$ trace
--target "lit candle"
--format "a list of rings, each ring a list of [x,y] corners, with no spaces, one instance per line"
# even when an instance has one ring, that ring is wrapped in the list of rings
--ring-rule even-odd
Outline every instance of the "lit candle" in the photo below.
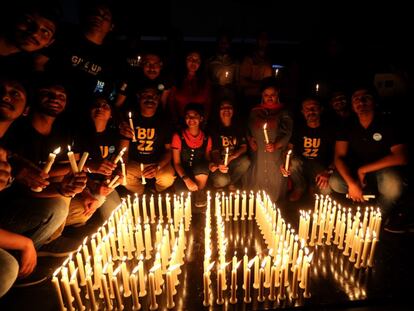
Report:
[[[217,283],[217,298],[216,302],[218,305],[222,305],[224,303],[223,292],[223,279],[224,281],[223,269],[222,265],[218,262],[217,264],[218,264]]]
[[[120,159],[121,163],[121,171],[123,176],[122,183],[123,186],[127,185],[127,181],[126,166],[122,158]]]
[[[90,308],[95,311],[99,310],[98,309],[96,303],[95,296],[92,283],[90,272],[88,269],[86,277],[87,291],[90,303]]]
[[[143,256],[141,256],[138,265],[138,269],[139,285],[139,296],[142,297],[146,295],[147,294],[145,284],[144,269],[143,260]]]
[[[152,271],[150,271],[148,275],[149,275],[149,286],[150,304],[150,310],[155,310],[159,307],[158,306],[156,299],[156,295],[155,291],[156,291],[155,285],[155,281],[154,272]]]
[[[59,307],[61,311],[65,311],[67,310],[65,306],[64,305],[63,299],[60,287],[57,276],[59,273],[61,268],[58,268],[53,274],[52,283],[54,287],[58,298],[59,306]]]
[[[257,299],[259,302],[263,302],[265,300],[264,293],[264,276],[265,278],[264,271],[264,266],[265,266],[267,259],[266,261],[267,257],[263,262],[260,268],[259,273],[259,282],[258,295]]]
[[[75,297],[75,301],[77,306],[77,310],[81,310],[82,311],[86,309],[82,302],[79,292],[79,288],[77,284],[77,278],[76,280],[77,274],[77,269],[75,269],[70,281],[70,287]]]
[[[226,166],[228,165],[229,151],[229,147],[226,147],[225,157],[224,161],[224,165]]]
[[[376,234],[377,233],[373,232],[373,238],[371,247],[370,254],[368,262],[368,266],[370,267],[374,267],[373,266],[374,257],[376,248],[377,241]]]
[[[244,300],[245,303],[251,303],[250,287],[251,277],[251,266],[253,265],[254,261],[254,259],[253,259],[249,261],[246,272],[245,282],[244,287],[245,291]]]
[[[114,160],[114,162],[113,160],[114,164],[117,164],[123,156],[126,151],[126,147],[124,147],[118,154]]]
[[[103,273],[101,280],[101,286],[103,291],[106,307],[107,310],[112,310],[113,308],[109,291],[108,283],[107,280],[106,275],[108,272],[108,263],[106,263],[103,270],[104,275]]]
[[[127,258],[125,256],[122,258],[121,269],[122,277],[124,289],[124,297],[129,297],[131,294],[131,292],[129,284],[129,272],[127,271],[126,262],[125,262]]]
[[[312,254],[306,263],[306,267],[305,274],[303,277],[305,277],[305,289],[303,295],[304,298],[309,298],[311,297],[310,290],[310,266],[309,262],[311,261],[312,256]]]
[[[83,153],[78,165],[78,171],[81,172],[82,172],[85,164],[88,158],[89,154],[88,152],[83,152]]]
[[[57,154],[59,154],[61,149],[60,147],[56,149],[51,153],[49,153],[48,159],[44,166],[42,170],[43,173],[48,174],[56,158]],[[32,191],[37,192],[41,192],[43,188],[39,187],[35,187],[37,188],[31,188]]]
[[[159,219],[160,223],[163,223],[163,218],[162,203],[162,198],[160,194],[159,193],[158,199],[158,203]]]
[[[155,223],[155,206],[154,197],[155,196],[151,195],[150,200],[150,221],[151,223]]]
[[[277,67],[275,70],[275,77],[279,76],[278,75],[279,70]]]
[[[79,172],[78,168],[73,151],[71,151],[71,148],[68,144],[68,150],[67,154],[70,164],[73,173],[77,173]]]
[[[141,175],[141,182],[144,186],[146,184],[146,180],[143,173],[144,169],[144,164],[142,163],[140,163]]]
[[[267,131],[267,123],[265,123],[263,127],[263,130],[265,139],[265,143],[268,144],[269,144],[269,139]]]
[[[287,172],[289,169],[290,159],[292,152],[292,151],[293,150],[289,149],[286,156],[285,165],[284,167]]]
[[[136,142],[135,129],[132,118],[132,114],[133,113],[129,112],[129,123],[130,127],[132,130],[133,131],[133,135],[132,142]]]
[[[230,303],[232,304],[236,304],[237,302],[237,270],[240,265],[241,261],[240,261],[234,266],[233,267],[231,277],[231,294]]]
[[[228,78],[229,74],[229,72],[227,71],[225,71],[225,78]]]
[[[293,299],[297,299],[298,297],[298,280],[299,264],[299,260],[297,260],[294,266],[293,273],[292,281],[291,294],[291,298]]]
[[[168,269],[166,274],[166,278],[167,300],[167,309],[171,309],[175,307],[175,304],[173,298],[173,291],[174,287],[172,279],[172,273],[171,269]]]
[[[166,207],[167,219],[169,223],[171,219],[171,204],[169,195],[167,192],[166,199]]]
[[[203,279],[204,293],[204,297],[203,304],[205,307],[210,305],[210,293],[209,289],[210,281],[210,271],[214,265],[215,263],[216,262],[212,262],[205,270],[203,274]]]
[[[119,310],[123,310],[124,308],[123,304],[122,303],[122,299],[118,282],[117,275],[119,273],[121,266],[118,266],[118,267],[113,273],[111,281],[115,293],[115,297],[117,304],[118,311]]]
[[[315,87],[316,95],[319,91],[319,84],[317,83]]]
[[[79,268],[80,285],[84,286],[85,284],[86,286],[85,274],[83,261],[81,253],[78,251],[76,255],[77,264],[78,270]]]

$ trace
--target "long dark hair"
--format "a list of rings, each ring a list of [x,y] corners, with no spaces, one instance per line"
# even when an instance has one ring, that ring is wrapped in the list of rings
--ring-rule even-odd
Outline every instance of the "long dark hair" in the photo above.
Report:
[[[200,90],[204,88],[207,82],[207,77],[205,64],[203,56],[201,52],[197,50],[191,49],[193,50],[188,50],[183,56],[180,64],[177,70],[175,85],[176,85],[178,89],[181,89],[188,74],[186,63],[187,58],[191,53],[195,53],[199,54],[201,62],[199,67],[197,71],[196,72],[196,81],[198,89]]]

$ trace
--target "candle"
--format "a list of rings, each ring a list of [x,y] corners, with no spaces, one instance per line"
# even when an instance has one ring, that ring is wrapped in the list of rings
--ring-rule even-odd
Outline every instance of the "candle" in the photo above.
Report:
[[[222,305],[224,303],[223,292],[223,283],[224,278],[222,265],[218,262],[217,264],[218,264],[217,283],[217,298],[216,302],[218,305]]]
[[[226,147],[225,157],[224,161],[224,165],[227,166],[228,164],[229,151],[229,147]]]
[[[240,261],[234,266],[233,267],[231,277],[231,294],[230,303],[232,304],[236,304],[237,302],[237,270],[240,265],[241,261]]]
[[[132,291],[133,306],[133,310],[139,310],[141,309],[141,305],[139,301],[138,289],[137,278],[136,274],[138,271],[138,266],[135,266],[130,276],[130,284]]]
[[[93,287],[91,277],[89,269],[87,272],[86,281],[87,287],[87,291],[90,303],[90,308],[95,311],[99,310],[98,309],[96,303]]]
[[[297,299],[298,297],[298,281],[299,263],[299,259],[294,266],[292,281],[291,298],[293,299]]]
[[[173,298],[173,291],[174,287],[172,279],[172,271],[169,269],[166,274],[166,278],[167,300],[167,309],[171,309],[175,307],[175,304]]]
[[[265,143],[268,144],[269,144],[269,139],[267,131],[267,123],[265,123],[263,127],[263,130],[265,139]]]
[[[251,268],[254,262],[254,259],[253,259],[249,261],[246,272],[245,282],[244,287],[245,291],[244,300],[245,303],[251,303],[250,289],[251,275]]]
[[[316,95],[319,91],[319,84],[317,83],[315,87]]]
[[[77,173],[79,172],[78,168],[73,151],[71,151],[71,148],[68,144],[68,150],[67,154],[70,164],[73,173]]]
[[[84,266],[82,256],[80,252],[78,251],[76,255],[77,265],[79,273],[80,281],[80,285],[84,286],[85,284],[86,286],[85,273]]]
[[[48,174],[56,158],[57,154],[59,154],[61,149],[60,147],[56,149],[51,153],[49,153],[48,159],[44,166],[42,170],[43,173]],[[31,188],[32,191],[37,192],[41,192],[43,188],[39,187],[35,187],[37,188]]]
[[[228,78],[229,74],[229,72],[227,71],[225,71],[225,78]]]
[[[85,164],[88,158],[89,154],[88,152],[83,152],[83,154],[79,162],[78,167],[78,171],[81,172],[82,172]]]
[[[132,118],[132,114],[133,113],[129,112],[129,123],[130,127],[132,130],[133,131],[133,135],[132,142],[136,142],[135,129]]]
[[[311,296],[309,289],[310,291],[310,266],[309,262],[311,261],[311,257],[312,257],[311,255],[306,264],[306,266],[305,275],[302,277],[305,277],[305,289],[303,295],[304,298],[310,298]]]
[[[257,254],[254,259],[254,277],[253,288],[259,289],[259,257]]]
[[[122,158],[122,157],[120,158],[121,164],[121,170],[123,177],[122,181],[122,185],[127,185],[127,181],[126,166]]]
[[[373,238],[371,247],[370,254],[368,262],[368,266],[371,267],[373,267],[374,256],[376,248],[377,241],[376,234],[377,233],[373,232]]]
[[[126,151],[126,147],[124,147],[118,154],[114,160],[114,162],[113,160],[114,164],[117,164],[123,156]]]
[[[131,292],[129,284],[129,272],[127,271],[126,262],[125,262],[127,258],[125,256],[122,258],[121,269],[122,277],[124,289],[124,297],[129,297],[131,294]]]
[[[70,281],[70,287],[73,293],[74,293],[76,305],[77,305],[77,310],[81,310],[82,311],[86,309],[82,302],[79,292],[79,286],[78,288],[76,277],[77,273],[77,269],[75,269]]]
[[[289,149],[286,156],[285,165],[284,167],[286,171],[289,171],[290,157],[291,157],[292,151],[293,150]]]
[[[141,175],[141,182],[144,186],[146,184],[146,180],[143,173],[144,169],[144,164],[142,163],[140,163]]]
[[[110,297],[108,285],[106,277],[106,275],[103,275],[101,279],[101,285],[103,290],[106,307],[107,310],[112,310],[113,308]],[[105,266],[104,271],[108,270],[107,269],[107,266]]]
[[[159,307],[158,306],[156,299],[156,295],[155,291],[156,291],[155,285],[155,281],[154,272],[152,271],[150,271],[148,275],[149,275],[149,286],[150,304],[150,310],[155,310]]]
[[[272,265],[271,269],[270,286],[270,290],[268,298],[270,301],[274,301],[276,300],[275,291],[275,286],[276,272],[276,268],[275,264],[273,265]]]
[[[64,305],[63,299],[60,287],[57,276],[59,273],[61,268],[58,268],[53,274],[52,283],[54,287],[58,298],[59,306],[59,307],[61,311],[65,311],[67,310]]]
[[[367,266],[368,252],[369,248],[370,250],[371,243],[370,232],[368,231],[366,235],[365,241],[363,249],[361,261],[361,265],[362,267],[366,267]]]
[[[151,223],[155,223],[155,206],[154,197],[155,196],[151,195],[150,200],[150,221]]]
[[[124,308],[123,304],[122,303],[122,299],[118,282],[117,275],[119,273],[121,266],[117,266],[119,267],[113,272],[111,282],[115,293],[115,297],[117,304],[118,311],[119,310],[123,310]]]
[[[263,262],[260,268],[259,273],[259,282],[258,295],[257,299],[259,302],[263,302],[265,298],[264,295],[264,266],[266,262],[267,257]]]
[[[120,177],[119,175],[115,175],[113,179],[109,182],[108,187],[111,188],[115,188],[114,186]]]

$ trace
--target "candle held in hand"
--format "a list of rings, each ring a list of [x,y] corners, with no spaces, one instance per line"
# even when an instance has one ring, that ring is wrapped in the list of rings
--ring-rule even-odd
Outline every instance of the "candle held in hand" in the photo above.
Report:
[[[42,170],[43,173],[48,174],[56,158],[57,154],[59,154],[61,149],[60,147],[56,149],[51,153],[49,153],[48,159],[44,166]],[[42,188],[41,187],[38,187],[30,189],[35,192],[41,192],[42,190]]]
[[[292,151],[293,150],[289,149],[286,156],[285,165],[284,167],[287,172],[289,169],[290,162],[290,158],[292,153]]]
[[[147,184],[146,183],[146,180],[143,173],[144,169],[144,164],[142,163],[140,164],[141,174],[141,180],[143,185]]]
[[[135,130],[132,118],[132,114],[133,113],[129,112],[129,123],[131,130],[132,128],[133,134],[132,142],[136,142]]]
[[[229,151],[229,147],[227,147],[226,150],[224,162],[225,167],[226,166],[228,165]]]
[[[68,150],[67,154],[72,170],[73,173],[77,173],[79,172],[77,164],[75,158],[75,156],[69,145],[68,146]]]
[[[265,123],[263,127],[263,130],[265,139],[265,143],[268,144],[269,144],[269,139],[267,131],[267,123]]]

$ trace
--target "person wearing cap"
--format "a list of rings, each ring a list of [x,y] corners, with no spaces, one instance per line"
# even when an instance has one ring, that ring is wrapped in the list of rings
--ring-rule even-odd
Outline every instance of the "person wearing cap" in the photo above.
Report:
[[[249,116],[248,127],[248,139],[252,154],[252,161],[249,178],[250,188],[257,191],[264,190],[271,196],[274,201],[277,201],[285,196],[287,189],[287,180],[280,171],[280,167],[285,160],[284,153],[285,152],[292,133],[293,121],[290,115],[279,100],[279,88],[275,78],[267,78],[262,81],[261,89],[262,95],[261,103],[252,109]]]
[[[125,186],[129,191],[140,194],[144,193],[145,189],[145,185],[142,181],[149,179],[155,179],[155,191],[162,192],[169,188],[173,183],[175,178],[174,174],[174,170],[171,164],[171,139],[172,129],[162,113],[158,113],[157,109],[160,103],[160,97],[161,93],[156,84],[150,83],[141,87],[143,88],[138,92],[139,110],[134,112],[132,116],[132,121],[134,128],[132,129],[129,123],[125,122],[121,123],[121,133],[122,137],[120,145],[120,149],[127,148],[124,157],[127,161],[127,185]],[[135,136],[136,143],[133,141]]]
[[[364,202],[364,192],[371,191],[379,192],[378,202],[384,217],[388,217],[396,205],[403,192],[404,187],[403,174],[404,167],[408,164],[407,149],[405,137],[397,124],[387,117],[376,112],[375,105],[375,93],[371,87],[364,85],[356,88],[352,94],[352,110],[357,115],[357,120],[351,120],[337,136],[335,145],[334,162],[336,170],[330,178],[329,183],[331,187],[335,192],[347,194],[352,201],[359,202]]]
[[[231,191],[235,191],[237,186],[241,187],[240,181],[247,171],[250,165],[250,160],[247,155],[247,141],[243,130],[234,120],[234,107],[233,102],[229,99],[224,99],[220,102],[219,115],[220,120],[218,125],[211,131],[212,135],[212,150],[211,155],[212,161],[209,166],[211,173],[211,178],[213,186],[217,189],[222,189],[226,187]]]
[[[201,126],[204,119],[204,111],[202,105],[195,103],[188,103],[184,110],[185,116],[186,128],[179,133],[175,133],[172,140],[173,160],[174,167],[180,179],[177,179],[176,188],[190,191],[195,193],[195,207],[204,207],[207,203],[207,198],[205,190],[209,174],[209,169],[210,155],[212,147],[211,137],[208,136],[202,131]]]

